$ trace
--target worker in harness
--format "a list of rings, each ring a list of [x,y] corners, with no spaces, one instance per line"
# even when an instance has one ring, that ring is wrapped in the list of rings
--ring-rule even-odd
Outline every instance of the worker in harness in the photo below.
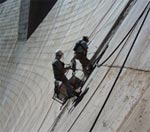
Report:
[[[83,36],[82,40],[79,40],[75,45],[73,49],[74,51],[74,58],[72,60],[76,59],[79,60],[80,64],[81,63],[83,71],[85,75],[88,75],[89,70],[91,66],[90,65],[90,61],[87,57],[88,45],[87,45],[89,41],[89,40],[88,36]]]
[[[65,66],[64,62],[61,61],[62,55],[63,57],[63,52],[60,50],[56,50],[55,55],[55,59],[53,63],[52,64],[54,76],[55,79],[59,81],[63,81],[61,82],[65,85],[67,94],[67,98],[71,98],[73,95],[78,96],[79,96],[78,93],[77,93],[71,89],[71,86],[69,81],[65,74],[68,68],[69,69],[71,68],[69,67],[65,67]]]

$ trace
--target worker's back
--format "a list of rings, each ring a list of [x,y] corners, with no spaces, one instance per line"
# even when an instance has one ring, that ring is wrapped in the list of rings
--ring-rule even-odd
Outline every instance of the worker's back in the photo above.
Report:
[[[55,59],[52,64],[54,76],[56,80],[60,80],[61,77],[64,76],[64,71],[65,73],[64,69],[65,71],[64,67],[64,63],[61,61],[57,59]]]

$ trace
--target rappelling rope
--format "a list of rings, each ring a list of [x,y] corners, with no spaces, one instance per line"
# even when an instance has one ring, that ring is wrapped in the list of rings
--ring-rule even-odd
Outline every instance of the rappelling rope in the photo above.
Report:
[[[147,8],[147,5],[146,7],[141,14],[132,27],[122,40],[118,45],[112,52],[111,54],[110,52],[110,54],[102,63],[97,65],[99,67],[103,65],[115,52],[121,45],[123,42],[131,32],[135,27],[137,24],[139,20],[140,20],[144,13]]]
[[[139,35],[142,28],[147,17],[150,10],[150,8],[148,8],[148,10],[140,27],[132,44],[130,48],[124,61],[116,78],[112,86],[110,91],[109,92],[107,97],[98,114],[93,124],[92,125],[92,126],[89,131],[90,132],[92,132],[94,127],[95,126],[97,121],[101,114],[109,98],[112,92],[112,91],[116,84],[119,78],[126,63],[132,50]],[[149,1],[144,11],[145,13],[145,11],[149,5],[150,2]]]
[[[102,82],[106,76],[108,72],[105,75],[100,83],[97,87],[93,94],[85,105],[84,108],[82,110],[74,121],[70,127],[67,132],[70,132],[70,130],[71,130],[76,121],[78,120],[79,117],[79,118],[83,111],[83,112],[87,105],[87,106],[91,99],[91,100],[95,93],[95,94],[98,88],[101,85]],[[92,125],[91,129],[90,129],[90,132],[91,132],[91,130],[94,128],[94,125]],[[132,48],[130,49],[130,51],[128,52],[128,56],[129,56],[130,52],[131,52]],[[143,12],[145,12],[145,10],[146,10],[148,5],[145,8]],[[98,118],[96,119],[95,124]],[[136,37],[135,40],[136,40],[137,36]],[[125,60],[127,60],[126,58]],[[144,13],[141,13],[144,14]],[[149,3],[148,4],[149,4]],[[133,42],[134,43],[134,42]],[[133,47],[133,46],[132,46]],[[128,58],[128,57],[127,57]],[[126,62],[126,61],[125,61]],[[122,71],[122,70],[121,71]],[[111,91],[110,91],[111,92]],[[107,99],[108,100],[108,99]]]

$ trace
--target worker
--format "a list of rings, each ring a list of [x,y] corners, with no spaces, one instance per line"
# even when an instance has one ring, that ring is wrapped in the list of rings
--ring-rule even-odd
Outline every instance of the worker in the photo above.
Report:
[[[65,85],[67,94],[67,98],[71,98],[74,94],[75,96],[79,94],[77,93],[71,89],[71,86],[69,81],[65,74],[68,68],[69,69],[71,68],[69,67],[65,67],[65,66],[64,62],[61,61],[62,55],[63,57],[63,53],[62,51],[58,49],[57,51],[56,49],[55,55],[55,59],[53,63],[52,64],[54,76],[55,79],[59,81],[63,81],[61,82]]]
[[[79,60],[80,64],[81,63],[84,74],[87,75],[89,71],[88,71],[90,67],[90,61],[87,57],[88,45],[87,45],[89,41],[89,37],[87,36],[83,36],[82,40],[79,40],[75,45],[73,49],[74,51],[74,58],[72,59],[75,59]]]

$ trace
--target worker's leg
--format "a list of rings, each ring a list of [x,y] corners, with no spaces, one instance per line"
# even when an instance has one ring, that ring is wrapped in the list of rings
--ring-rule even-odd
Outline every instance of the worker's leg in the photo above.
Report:
[[[84,74],[87,75],[88,75],[89,66],[90,64],[90,60],[86,57],[87,56],[81,53],[77,53],[79,54],[76,54],[75,58],[79,60],[82,66]]]
[[[87,69],[90,62],[90,61],[86,56],[82,56],[79,60],[82,65],[83,69]]]
[[[70,98],[73,94],[73,89],[72,91],[70,83],[66,76],[65,77],[64,75],[62,80],[66,88],[66,90],[68,98]]]

